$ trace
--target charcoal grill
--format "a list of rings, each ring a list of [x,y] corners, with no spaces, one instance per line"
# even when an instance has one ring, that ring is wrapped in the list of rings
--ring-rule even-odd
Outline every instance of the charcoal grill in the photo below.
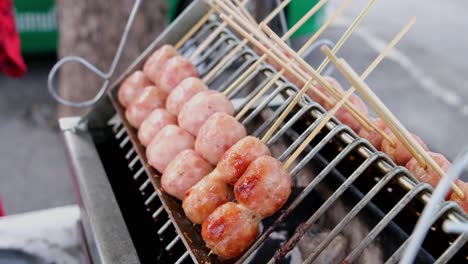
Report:
[[[255,243],[243,256],[233,260],[223,260],[209,253],[200,235],[200,228],[191,224],[184,214],[180,203],[162,191],[159,173],[148,165],[144,148],[138,141],[135,130],[125,120],[124,111],[115,96],[120,82],[133,71],[140,68],[148,55],[163,44],[174,44],[210,9],[202,0],[195,2],[152,43],[111,87],[110,91],[83,117],[64,118],[59,120],[73,173],[82,214],[81,226],[86,249],[91,263],[237,263],[294,262],[291,256],[297,248],[296,244],[313,225],[320,222],[341,203],[346,214],[333,225],[323,240],[309,252],[302,252],[301,260],[313,263],[337,235],[346,231],[352,221],[358,220],[365,226],[363,238],[356,245],[348,246],[343,263],[362,263],[361,255],[371,245],[379,247],[381,263],[393,263],[397,262],[421,211],[430,198],[432,189],[429,185],[419,182],[405,168],[396,166],[384,153],[379,152],[365,140],[359,137],[349,128],[333,118],[310,144],[291,171],[294,184],[294,191],[283,210],[262,222],[262,231]],[[467,235],[449,235],[441,230],[442,222],[447,219],[457,222],[467,222],[466,215],[454,202],[447,202],[441,207],[417,258],[417,263],[456,263],[467,262]],[[268,143],[275,157],[283,161],[298,147],[326,113],[322,107],[305,96]],[[268,94],[241,120],[251,135],[262,136],[299,90],[285,78],[280,78]],[[244,46],[208,83],[210,88],[223,91],[259,58],[250,47]],[[277,72],[270,65],[263,63],[228,95],[239,111]],[[227,26],[216,41],[200,54],[195,63],[203,77],[231,50],[242,40]],[[187,57],[212,32],[220,25],[219,18],[215,14],[178,50]],[[286,234],[285,244],[271,243],[273,234],[280,231]]]

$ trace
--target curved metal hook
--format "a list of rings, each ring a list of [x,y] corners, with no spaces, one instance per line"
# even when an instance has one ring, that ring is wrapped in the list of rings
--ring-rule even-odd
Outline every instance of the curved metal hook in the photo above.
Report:
[[[64,105],[74,107],[87,107],[92,105],[96,103],[102,96],[105,92],[105,86],[107,86],[109,82],[107,75],[98,69],[92,64],[81,57],[73,56],[67,56],[58,61],[53,67],[50,72],[48,76],[48,90],[49,92],[55,100]],[[84,101],[80,102],[75,102],[62,98],[55,88],[54,83],[54,79],[56,74],[61,66],[69,62],[74,62],[78,63],[82,65],[101,78],[106,81],[104,83],[95,97],[89,100]]]
[[[110,80],[114,73],[118,62],[119,62],[124,47],[126,43],[131,26],[141,3],[141,0],[136,0],[133,6],[125,27],[115,55],[111,64],[109,71],[105,73],[83,58],[75,56],[68,56],[61,59],[54,65],[49,73],[47,83],[49,92],[55,100],[64,105],[77,108],[84,107],[88,107],[93,105],[100,100],[107,90],[109,85]],[[54,79],[59,68],[67,62],[75,62],[80,64],[104,80],[103,84],[96,95],[92,99],[80,102],[76,102],[65,99],[58,94],[54,84]]]
[[[402,256],[400,263],[409,264],[413,262],[432,224],[431,220],[434,214],[439,208],[452,183],[457,179],[466,166],[468,166],[468,148],[465,148],[461,155],[459,155],[446,175],[440,181],[435,189],[431,198],[425,207],[416,225],[411,238]]]

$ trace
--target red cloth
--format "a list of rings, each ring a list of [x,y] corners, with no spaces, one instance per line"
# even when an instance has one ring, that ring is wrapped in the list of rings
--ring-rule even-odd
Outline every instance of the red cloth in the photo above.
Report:
[[[3,207],[1,197],[0,199],[0,217],[5,215],[5,212]]]
[[[26,66],[23,59],[21,54],[21,50],[20,41],[18,33],[16,29],[14,17],[13,12],[13,4],[11,0],[0,0],[0,71],[8,75],[15,77],[19,77],[23,75],[26,71]]]

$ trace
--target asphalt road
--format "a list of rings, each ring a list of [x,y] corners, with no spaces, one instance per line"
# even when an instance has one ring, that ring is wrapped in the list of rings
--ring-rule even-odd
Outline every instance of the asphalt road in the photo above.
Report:
[[[362,72],[387,42],[414,15],[418,16],[416,24],[391,55],[375,71],[368,79],[368,83],[388,106],[409,129],[422,137],[432,150],[444,153],[451,159],[468,144],[468,95],[467,82],[468,63],[465,48],[468,44],[468,22],[465,12],[468,8],[468,2],[460,0],[445,1],[423,0],[406,1],[402,0],[387,1],[379,0],[375,5],[356,32],[344,46],[339,55],[344,57],[358,72]],[[75,199],[61,139],[55,124],[55,106],[46,91],[46,75],[54,60],[53,58],[28,58],[29,71],[23,79],[16,80],[0,76],[0,195],[3,199],[8,213],[15,213],[74,203]],[[352,5],[324,36],[336,41],[367,1],[354,0]],[[330,7],[335,8],[341,1],[332,1]]]

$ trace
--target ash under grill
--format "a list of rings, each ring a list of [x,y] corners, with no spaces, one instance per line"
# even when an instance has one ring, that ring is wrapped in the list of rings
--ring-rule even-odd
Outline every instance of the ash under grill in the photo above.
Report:
[[[294,191],[282,211],[262,221],[262,232],[253,246],[240,259],[224,261],[209,253],[200,235],[200,227],[192,225],[184,215],[180,203],[162,191],[158,173],[147,164],[144,148],[138,142],[135,130],[129,126],[124,117],[123,110],[115,98],[116,88],[106,99],[105,97],[85,119],[86,127],[74,126],[65,128],[64,132],[83,201],[83,214],[89,217],[87,228],[88,238],[98,245],[95,259],[105,259],[101,254],[113,249],[105,244],[113,240],[104,233],[89,235],[114,219],[95,217],[102,205],[96,205],[86,183],[88,177],[74,145],[83,143],[98,152],[89,151],[106,177],[100,176],[103,184],[110,185],[115,203],[113,210],[119,210],[126,230],[122,235],[134,249],[136,258],[142,263],[220,263],[243,262],[260,263],[277,261],[286,263],[313,262],[324,263],[334,257],[347,263],[396,263],[431,192],[431,186],[420,183],[404,168],[396,166],[383,152],[378,152],[365,140],[358,138],[352,130],[332,119],[312,142],[290,171],[294,181]],[[417,263],[459,263],[467,261],[467,236],[448,235],[441,230],[443,220],[449,218],[454,221],[467,221],[459,206],[447,201],[440,210],[417,258]],[[283,161],[296,149],[318,124],[326,112],[321,106],[304,97],[267,144],[272,150],[273,156]],[[241,119],[249,134],[261,137],[291,101],[299,89],[281,77],[262,100]],[[259,58],[249,47],[245,47],[210,79],[208,87],[221,91],[226,89]],[[193,6],[144,52],[129,69],[127,74],[140,66],[149,53],[162,44],[175,43],[191,24],[205,13],[207,8],[202,1],[196,1]],[[265,86],[276,72],[270,65],[263,63],[229,94],[238,111]],[[224,29],[218,39],[198,56],[195,62],[203,78],[240,40],[228,29]],[[187,57],[220,23],[214,16],[179,51]]]

